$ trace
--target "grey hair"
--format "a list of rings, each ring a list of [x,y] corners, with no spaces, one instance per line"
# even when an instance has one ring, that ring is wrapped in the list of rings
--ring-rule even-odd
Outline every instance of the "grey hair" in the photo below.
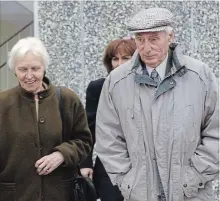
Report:
[[[165,31],[168,36],[173,30],[173,27],[169,26],[167,26],[164,31]]]
[[[11,51],[8,55],[9,59],[8,60],[8,65],[11,70],[14,71],[14,67],[15,61],[17,58],[21,58],[25,56],[28,52],[32,52],[31,53],[42,58],[45,70],[48,68],[50,61],[49,55],[45,46],[41,40],[35,37],[29,37],[21,39],[13,46],[13,47]]]

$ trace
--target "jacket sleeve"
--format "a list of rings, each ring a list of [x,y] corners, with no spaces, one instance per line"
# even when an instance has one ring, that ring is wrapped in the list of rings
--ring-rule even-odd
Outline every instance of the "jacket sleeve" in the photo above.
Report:
[[[91,149],[92,143],[92,139],[88,124],[84,107],[77,95],[74,93],[71,97],[69,101],[72,102],[72,106],[71,103],[65,105],[71,105],[70,108],[64,108],[70,110],[71,110],[70,114],[73,114],[72,118],[65,115],[65,118],[63,123],[67,128],[67,124],[71,124],[72,132],[68,133],[68,135],[70,139],[54,148],[54,151],[58,151],[61,152],[64,157],[64,160],[63,167],[75,167],[81,163],[87,156],[89,153]],[[65,89],[64,92],[65,94]]]
[[[127,147],[125,139],[120,121],[112,96],[110,87],[111,83],[110,79],[112,78],[110,74],[106,79],[106,80],[103,86],[99,102],[96,121],[96,145],[95,150],[98,156],[102,162],[111,180],[113,185],[121,186],[122,179],[125,174],[128,173],[131,168],[131,162],[128,154]]]
[[[198,188],[204,188],[205,183],[214,179],[217,178],[219,170],[219,121],[218,88],[216,78],[212,72],[208,71],[207,75],[206,92],[204,107],[204,114],[203,121],[201,127],[201,142],[194,153],[194,154],[191,158],[190,163],[191,169],[186,170],[186,174],[185,187],[185,193],[188,194],[193,191],[189,189],[192,187]]]

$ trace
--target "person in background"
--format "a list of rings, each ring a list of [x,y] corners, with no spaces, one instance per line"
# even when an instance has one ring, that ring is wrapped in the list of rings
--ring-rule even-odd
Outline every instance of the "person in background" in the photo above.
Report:
[[[63,104],[63,123],[61,119],[56,88],[45,75],[45,73],[49,66],[49,55],[42,41],[34,37],[27,37],[18,41],[11,50],[8,62],[9,67],[17,77],[19,83],[16,87],[0,93],[0,200],[5,201],[37,201],[35,200],[54,201],[73,201],[71,181],[77,171],[77,165],[86,158],[91,149],[92,141],[92,137],[88,125],[85,111],[83,105],[80,100],[74,92],[64,87],[60,90]],[[62,122],[65,129],[66,141],[62,140]]]
[[[93,168],[92,155],[92,151],[87,158],[80,166],[80,171],[83,176],[93,178],[94,183],[98,194],[101,200],[102,201],[123,201],[123,198],[117,186],[113,186],[101,162],[97,156],[95,163],[94,170]],[[114,69],[125,63],[129,61],[136,49],[136,45],[135,44],[134,39],[130,38],[131,39],[125,38],[111,41],[107,46],[104,53],[103,62],[108,74]],[[92,133],[94,142],[95,142],[95,135],[96,113],[97,109],[100,95],[105,78],[102,78],[97,80],[90,82],[86,91],[86,110],[89,126]]]
[[[217,79],[206,63],[182,54],[179,45],[173,42],[174,38],[173,23],[175,19],[170,11],[164,8],[149,8],[138,12],[130,19],[127,27],[130,32],[134,34],[137,50],[132,57],[131,61],[116,69],[106,78],[100,97],[97,113],[96,126],[96,152],[104,166],[113,184],[118,186],[126,201],[214,201],[214,195],[211,181],[218,177],[219,169],[219,113]]]

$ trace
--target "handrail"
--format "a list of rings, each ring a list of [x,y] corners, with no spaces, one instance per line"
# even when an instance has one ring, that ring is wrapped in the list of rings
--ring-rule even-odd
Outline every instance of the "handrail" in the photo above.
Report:
[[[6,62],[4,63],[0,66],[0,69],[8,63]]]
[[[4,42],[1,44],[0,43],[0,48],[5,44],[8,42],[17,35],[29,26],[34,22],[32,21],[26,25],[18,31]]]

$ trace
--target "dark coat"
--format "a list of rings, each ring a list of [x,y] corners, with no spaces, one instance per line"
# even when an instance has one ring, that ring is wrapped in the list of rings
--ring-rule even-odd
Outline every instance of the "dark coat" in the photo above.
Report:
[[[64,106],[63,109],[64,119],[64,123],[66,134],[72,140],[62,143],[62,126],[59,109],[58,99],[56,93],[56,87],[50,84],[49,80],[45,79],[48,85],[48,89],[38,93],[39,97],[39,118],[37,121],[35,103],[33,94],[26,91],[19,86],[1,93],[0,94],[0,201],[62,201],[71,201],[70,183],[69,180],[73,175],[77,165],[86,157],[90,150],[92,142],[91,135],[89,130],[85,112],[82,104],[76,94],[67,88],[62,88],[61,94]],[[65,162],[51,173],[46,176],[40,176],[36,173],[35,162],[42,157],[51,153],[57,150],[61,152],[64,157]]]
[[[98,157],[96,159],[94,170],[93,179],[97,192],[99,196],[102,201],[123,201],[123,198],[117,186],[113,186],[102,163]],[[93,141],[95,144],[95,134],[96,118],[96,114],[99,101],[99,99],[101,92],[105,79],[103,78],[90,82],[86,91],[86,110],[89,127],[91,131],[93,137]],[[93,168],[92,155],[92,150],[84,162],[81,164],[80,168]]]
[[[103,84],[104,84],[105,78],[103,78],[93,81],[91,81],[88,86],[86,92],[86,110],[87,118],[90,130],[92,134],[94,144],[95,142],[95,133],[96,117],[96,113],[98,105],[99,99]],[[92,150],[86,159],[81,163],[80,168],[93,168],[92,155]]]

